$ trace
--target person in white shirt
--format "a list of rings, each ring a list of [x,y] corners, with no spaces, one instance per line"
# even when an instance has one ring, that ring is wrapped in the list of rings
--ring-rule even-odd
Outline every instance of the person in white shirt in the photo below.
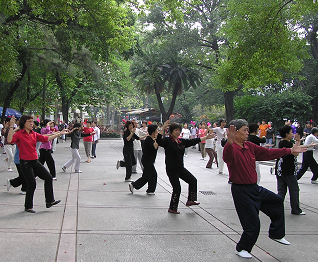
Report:
[[[217,165],[217,154],[214,148],[215,148],[214,141],[216,140],[214,138],[210,139],[207,139],[206,142],[205,148],[206,152],[209,156],[209,158],[208,162],[206,166],[206,168],[212,168],[212,165],[214,158],[215,160],[214,164],[215,162]],[[209,127],[208,129],[208,134],[213,132]]]
[[[137,120],[134,120],[135,126],[137,127],[135,133],[140,139],[140,140],[135,139],[133,142],[134,156],[136,160],[136,165],[133,165],[132,168],[132,173],[136,174],[137,172],[137,159],[139,163],[142,170],[144,169],[141,161],[143,152],[142,153],[142,149],[141,140],[143,140],[147,137],[148,133],[144,128],[145,132],[140,129],[140,126]]]
[[[217,150],[217,158],[219,170],[219,174],[223,174],[224,164],[223,157],[223,148],[221,144],[222,139],[227,137],[225,136],[227,135],[225,125],[226,127],[226,120],[224,119],[220,119],[219,124],[220,122],[220,126],[218,127],[212,128],[213,132],[215,132],[217,136],[216,148]]]
[[[190,131],[188,128],[188,124],[186,123],[184,123],[181,133],[181,137],[184,139],[190,139],[191,132]],[[188,148],[185,148],[185,157],[189,156],[187,155],[188,153]]]
[[[305,141],[304,146],[308,146],[308,150],[305,152],[303,154],[302,166],[301,167],[297,173],[297,180],[298,180],[302,177],[309,167],[313,174],[311,181],[312,184],[318,184],[318,179],[317,181],[318,175],[318,165],[314,157],[313,153],[314,149],[313,145],[317,144],[318,142],[318,138],[317,140],[318,134],[318,128],[314,127],[311,131],[311,134],[306,137]]]
[[[99,143],[100,135],[100,130],[97,126],[95,121],[92,122],[92,127],[94,130],[95,134],[93,135],[92,148],[92,157],[90,158],[96,158],[96,148],[98,141]]]

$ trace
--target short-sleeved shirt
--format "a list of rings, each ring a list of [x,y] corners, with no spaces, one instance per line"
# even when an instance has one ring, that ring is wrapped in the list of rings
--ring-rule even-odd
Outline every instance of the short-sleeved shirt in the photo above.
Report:
[[[89,134],[94,132],[94,130],[91,126],[90,128],[84,127],[83,130],[84,134]],[[91,135],[86,137],[85,138],[84,136],[83,141],[88,142],[92,142],[93,140],[93,136]]]
[[[261,137],[266,136],[267,130],[265,130],[269,127],[268,126],[267,124],[264,125],[262,124],[259,126],[260,134],[259,136]]]
[[[38,157],[36,147],[36,142],[48,142],[48,137],[37,133],[31,130],[30,129],[30,133],[29,133],[24,129],[17,131],[13,136],[11,143],[17,145],[20,151],[19,158],[23,160],[34,160],[38,159]]]

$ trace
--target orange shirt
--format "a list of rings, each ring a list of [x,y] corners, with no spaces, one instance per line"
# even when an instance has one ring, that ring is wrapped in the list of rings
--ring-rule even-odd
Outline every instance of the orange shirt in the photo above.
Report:
[[[259,126],[260,134],[260,138],[263,138],[261,137],[266,136],[267,131],[265,130],[269,127],[268,126],[267,124],[263,125],[262,124]]]

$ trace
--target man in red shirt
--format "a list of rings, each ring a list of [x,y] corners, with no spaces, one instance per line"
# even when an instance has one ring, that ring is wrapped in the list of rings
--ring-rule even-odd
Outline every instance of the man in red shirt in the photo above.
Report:
[[[241,257],[246,258],[252,258],[251,251],[256,242],[259,235],[260,228],[259,211],[261,211],[271,218],[271,223],[269,229],[269,237],[274,240],[282,244],[289,245],[290,243],[284,238],[285,234],[285,227],[283,199],[276,194],[262,187],[257,184],[257,175],[255,167],[255,161],[260,161],[271,160],[291,154],[305,152],[307,149],[296,144],[293,148],[270,149],[264,148],[247,141],[248,137],[248,124],[246,120],[242,119],[233,120],[229,123],[230,127],[228,131],[228,139],[223,152],[223,158],[228,167],[230,178],[232,182],[231,190],[234,203],[239,219],[243,228],[243,233],[240,240],[237,244],[236,249],[236,254]]]

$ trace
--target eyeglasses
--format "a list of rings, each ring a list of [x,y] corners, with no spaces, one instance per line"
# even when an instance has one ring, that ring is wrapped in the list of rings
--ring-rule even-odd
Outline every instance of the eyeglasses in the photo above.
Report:
[[[27,120],[26,121],[26,122],[30,122],[31,123],[32,122],[33,124],[33,120],[31,119]]]

